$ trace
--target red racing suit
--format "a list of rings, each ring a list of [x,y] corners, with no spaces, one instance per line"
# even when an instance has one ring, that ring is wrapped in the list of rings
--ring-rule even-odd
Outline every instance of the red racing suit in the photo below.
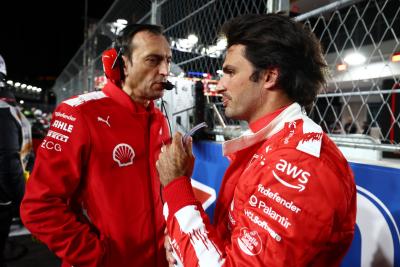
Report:
[[[155,165],[162,143],[170,138],[167,124],[163,115],[151,102],[147,109],[134,103],[128,95],[110,82],[102,91],[89,93],[64,101],[55,110],[49,131],[40,147],[32,175],[27,183],[26,193],[21,206],[21,216],[24,223],[34,236],[42,241],[63,260],[63,266],[86,267],[108,267],[167,266],[163,246],[165,223],[162,213],[161,187]]]
[[[231,161],[223,179],[216,206],[214,225],[211,225],[199,202],[195,199],[188,177],[180,177],[166,186],[163,191],[165,203],[164,210],[171,242],[177,262],[186,266],[269,266],[291,267],[314,266],[322,267],[338,266],[350,245],[354,234],[356,211],[356,190],[352,172],[346,160],[333,142],[325,135],[320,127],[302,113],[299,105],[295,103],[285,109],[267,125],[255,133],[249,133],[224,143],[223,150]]]

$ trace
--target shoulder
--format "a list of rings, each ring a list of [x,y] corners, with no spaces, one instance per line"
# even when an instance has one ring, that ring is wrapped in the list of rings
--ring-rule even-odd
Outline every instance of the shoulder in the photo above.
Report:
[[[302,129],[298,129],[298,139],[295,145],[297,150],[318,158],[320,157],[320,152],[321,152],[324,134],[322,128],[309,118],[307,116],[303,116],[300,120],[299,119],[301,128]]]
[[[271,159],[271,163],[283,169],[284,166],[293,170],[303,169],[310,173],[329,173],[333,174],[340,170],[347,171],[347,162],[338,148],[323,131],[321,127],[305,115],[303,115],[293,120],[286,122],[282,130],[264,142],[259,150],[264,157]]]
[[[321,127],[305,115],[302,115],[292,120],[289,120],[285,122],[282,129],[264,142],[263,146],[269,147],[269,149],[277,152],[282,151],[292,151],[289,153],[300,154],[306,154],[315,158],[319,158],[323,143],[323,139],[325,135]]]
[[[102,91],[94,91],[96,92],[91,92],[75,96],[62,102],[62,103],[71,107],[76,107],[91,104],[97,103],[100,100],[108,98]]]

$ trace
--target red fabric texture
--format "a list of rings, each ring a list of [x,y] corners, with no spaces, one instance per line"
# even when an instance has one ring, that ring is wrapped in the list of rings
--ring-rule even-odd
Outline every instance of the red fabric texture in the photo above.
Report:
[[[279,266],[292,267],[312,266],[316,267],[339,266],[353,239],[356,214],[356,190],[352,172],[346,160],[333,142],[321,131],[313,132],[309,129],[321,129],[302,114],[299,105],[292,119],[288,119],[282,114],[275,118],[275,124],[284,123],[280,130],[251,145],[247,145],[228,156],[233,159],[224,176],[217,201],[213,226],[209,222],[206,214],[202,209],[200,203],[185,205],[188,196],[179,198],[180,187],[176,185],[165,197],[168,206],[183,207],[176,212],[170,212],[166,222],[172,243],[179,260],[186,266],[197,266],[200,262],[208,266]]]
[[[50,130],[39,148],[33,172],[27,183],[25,196],[21,206],[21,216],[24,223],[34,236],[42,241],[63,260],[63,266],[107,267],[124,266],[167,266],[163,246],[165,222],[162,214],[161,187],[155,165],[162,143],[170,138],[165,118],[152,102],[147,109],[136,105],[121,89],[110,83],[100,92],[94,92],[70,99],[60,104],[53,115]]]

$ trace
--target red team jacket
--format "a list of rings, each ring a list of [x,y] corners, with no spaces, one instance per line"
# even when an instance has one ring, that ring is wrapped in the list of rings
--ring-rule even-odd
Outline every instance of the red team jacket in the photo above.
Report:
[[[33,173],[27,183],[26,192],[21,208],[21,216],[24,223],[34,236],[42,241],[63,260],[63,266],[86,267],[102,266],[107,267],[167,266],[163,244],[164,219],[162,213],[161,189],[155,165],[162,143],[170,137],[165,119],[160,111],[151,103],[148,111],[134,103],[128,95],[109,82],[102,92],[91,92],[65,101],[55,110],[49,131],[39,149]]]
[[[217,202],[214,225],[211,225],[199,202],[194,197],[189,179],[185,177],[178,178],[164,188],[164,212],[172,246],[179,264],[186,266],[269,266],[293,267],[312,266],[324,267],[331,266],[338,266],[349,247],[354,234],[356,211],[356,191],[352,172],[346,160],[333,142],[325,135],[320,127],[302,113],[299,104],[293,103],[261,130],[223,143],[224,154],[232,161],[223,179]]]

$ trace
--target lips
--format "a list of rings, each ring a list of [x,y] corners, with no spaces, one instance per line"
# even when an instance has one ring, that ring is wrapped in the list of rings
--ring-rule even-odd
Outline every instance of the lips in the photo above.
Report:
[[[224,93],[222,93],[222,98],[223,106],[226,107],[228,103],[232,98]]]
[[[161,90],[164,88],[163,82],[156,82],[152,84],[152,85]]]

